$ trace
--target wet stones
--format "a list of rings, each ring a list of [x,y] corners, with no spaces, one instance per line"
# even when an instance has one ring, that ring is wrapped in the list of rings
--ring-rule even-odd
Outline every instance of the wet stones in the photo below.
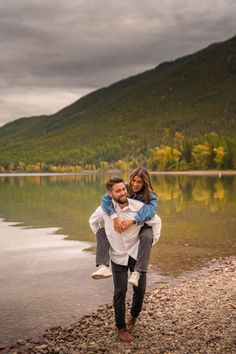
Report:
[[[0,347],[0,353],[63,354],[93,354],[97,353],[116,354],[160,354],[198,354],[213,354],[217,353],[224,354],[236,352],[235,333],[236,324],[234,314],[236,306],[235,295],[236,265],[236,257],[230,257],[225,259],[216,259],[191,277],[186,279],[182,278],[172,283],[152,290],[146,293],[143,309],[133,332],[134,340],[130,343],[117,342],[117,338],[114,319],[114,311],[112,305],[99,306],[98,310],[84,316],[77,322],[67,327],[58,326],[46,331],[44,335],[37,340],[20,340],[10,347]],[[130,302],[127,302],[127,314],[130,310]]]

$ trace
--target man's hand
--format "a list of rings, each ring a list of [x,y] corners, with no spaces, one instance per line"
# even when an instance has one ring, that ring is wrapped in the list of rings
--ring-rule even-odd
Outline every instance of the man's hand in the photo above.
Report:
[[[122,228],[122,222],[118,217],[113,220],[114,226],[116,232],[121,233],[123,231]]]
[[[126,231],[128,228],[134,225],[134,221],[132,220],[126,220],[122,222],[122,227],[121,225],[122,231],[122,232]]]

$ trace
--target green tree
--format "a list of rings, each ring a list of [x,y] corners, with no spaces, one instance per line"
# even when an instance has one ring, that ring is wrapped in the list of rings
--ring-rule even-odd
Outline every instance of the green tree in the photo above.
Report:
[[[23,161],[19,161],[18,165],[17,170],[21,171],[25,171],[25,167],[26,165]]]
[[[173,147],[182,153],[183,153],[184,147],[184,145],[185,137],[183,132],[176,131],[175,134],[173,141]]]
[[[209,146],[202,144],[198,144],[193,146],[192,154],[193,160],[194,168],[201,169],[207,169],[209,165],[210,150]]]
[[[214,160],[214,162],[215,164],[218,169],[223,167],[224,163],[225,151],[223,146],[219,146],[218,148],[214,148],[213,150],[215,155]]]

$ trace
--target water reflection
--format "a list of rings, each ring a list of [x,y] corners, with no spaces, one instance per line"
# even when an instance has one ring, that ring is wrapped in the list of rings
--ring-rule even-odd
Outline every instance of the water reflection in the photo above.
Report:
[[[211,176],[163,176],[153,175],[152,178],[154,187],[159,197],[158,213],[162,217],[163,227],[161,239],[158,245],[153,249],[151,259],[152,267],[168,274],[179,274],[180,272],[196,268],[210,258],[235,253],[235,240],[236,176],[224,176],[220,178]],[[105,191],[104,184],[107,178],[105,174],[89,174],[85,175],[67,176],[0,177],[0,216],[7,221],[19,221],[30,227],[60,227],[60,233],[68,235],[68,239],[74,240],[89,241],[94,245],[94,237],[88,226],[88,218],[100,202],[101,197]],[[122,176],[127,180],[127,175]]]

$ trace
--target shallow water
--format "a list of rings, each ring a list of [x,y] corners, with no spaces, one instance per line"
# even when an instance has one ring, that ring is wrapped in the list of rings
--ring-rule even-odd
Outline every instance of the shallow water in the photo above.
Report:
[[[100,304],[112,302],[112,279],[97,281],[92,280],[90,276],[95,269],[93,255],[82,251],[91,244],[83,242],[65,240],[63,236],[54,234],[56,230],[55,228],[36,229],[16,227],[11,223],[0,221],[0,281],[1,285],[0,298],[1,315],[0,320],[0,343],[10,342],[22,338],[36,336],[43,332],[47,328],[61,324],[70,324],[75,322],[85,313],[96,309]],[[154,273],[150,280],[150,284],[159,279]],[[163,277],[164,282],[168,278]]]
[[[44,329],[59,324],[68,324],[74,322],[84,313],[95,309],[99,304],[112,302],[112,280],[94,281],[89,278],[94,268],[94,236],[88,227],[88,218],[100,202],[107,175],[92,175],[66,176],[34,176],[0,177],[0,217],[6,221],[0,221],[0,279],[1,283],[0,298],[1,315],[0,320],[0,343],[42,333]],[[149,284],[165,282],[170,278],[198,268],[210,259],[225,255],[235,254],[235,245],[236,177],[232,176],[213,177],[165,176],[152,176],[154,187],[159,197],[158,212],[162,219],[163,227],[160,241],[152,250],[149,279]],[[17,222],[19,226],[11,224]]]

